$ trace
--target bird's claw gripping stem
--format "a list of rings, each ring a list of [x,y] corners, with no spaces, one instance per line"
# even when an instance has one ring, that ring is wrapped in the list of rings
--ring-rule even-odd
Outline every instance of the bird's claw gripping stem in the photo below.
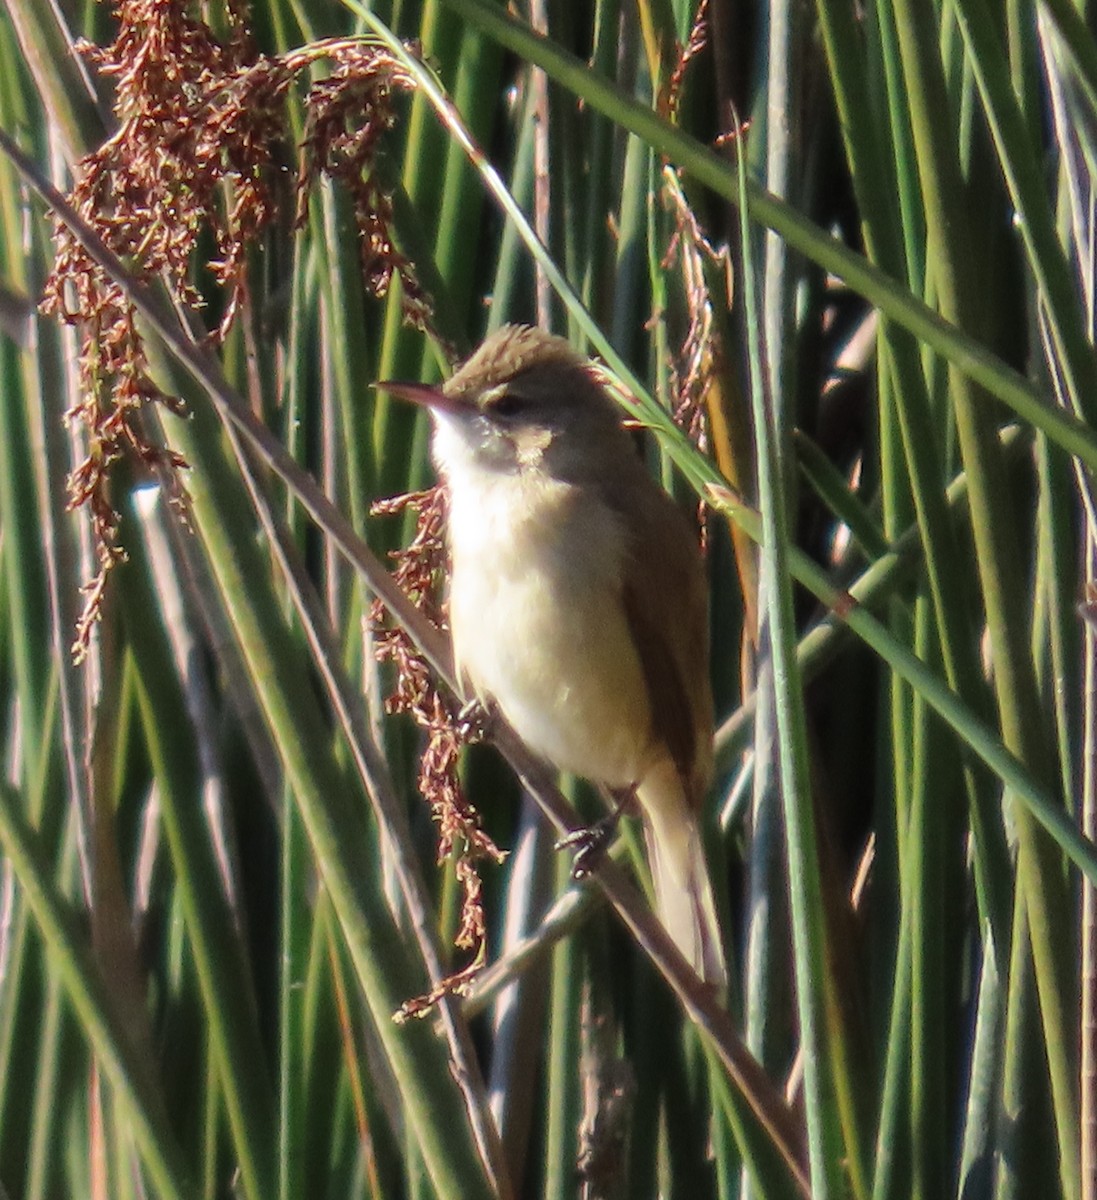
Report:
[[[454,727],[461,741],[470,745],[486,741],[491,734],[494,721],[494,712],[478,698],[472,698],[464,703],[458,712],[454,723]]]
[[[574,830],[560,838],[554,845],[557,850],[574,849],[575,853],[570,876],[574,882],[580,882],[589,877],[607,851],[624,811],[635,799],[635,788],[628,788],[614,793],[615,803],[611,811],[590,825]]]

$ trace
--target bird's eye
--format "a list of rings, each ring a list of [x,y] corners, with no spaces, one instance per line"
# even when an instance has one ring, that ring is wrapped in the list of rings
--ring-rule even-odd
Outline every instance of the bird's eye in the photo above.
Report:
[[[516,416],[523,410],[525,403],[522,397],[510,391],[505,391],[492,399],[486,407],[490,414],[506,419]]]

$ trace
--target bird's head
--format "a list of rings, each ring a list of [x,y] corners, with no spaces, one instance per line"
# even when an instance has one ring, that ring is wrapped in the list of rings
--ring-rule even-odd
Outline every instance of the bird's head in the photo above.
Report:
[[[376,385],[392,394],[428,407],[435,419],[434,456],[438,467],[451,479],[465,469],[515,474],[539,471],[564,480],[581,479],[595,470],[608,452],[614,457],[631,448],[621,426],[621,411],[591,373],[589,364],[562,339],[529,326],[507,325],[488,338],[442,387],[386,381]]]

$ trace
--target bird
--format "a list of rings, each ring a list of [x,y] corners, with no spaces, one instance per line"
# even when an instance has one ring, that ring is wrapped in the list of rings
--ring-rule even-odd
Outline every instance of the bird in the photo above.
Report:
[[[498,328],[441,387],[387,381],[376,386],[426,407],[432,416],[432,458],[447,491],[447,536],[450,559],[448,612],[457,677],[468,698],[500,713],[534,753],[557,768],[604,786],[619,797],[635,796],[642,820],[658,915],[667,932],[705,983],[725,989],[727,970],[698,817],[712,772],[713,703],[708,670],[707,585],[696,532],[683,512],[648,474],[619,407],[584,358],[565,340],[525,324]]]

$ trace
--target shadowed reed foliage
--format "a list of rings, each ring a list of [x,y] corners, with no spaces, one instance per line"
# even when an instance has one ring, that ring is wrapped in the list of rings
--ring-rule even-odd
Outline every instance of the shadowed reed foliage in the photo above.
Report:
[[[1092,5],[1056,0],[541,2],[177,0],[74,4],[5,0],[0,15],[0,226],[0,909],[0,1190],[14,1199],[175,1197],[829,1197],[1097,1200],[1097,953],[1092,622],[1096,448],[1093,223],[1097,64]],[[718,731],[705,843],[731,981],[725,1009],[699,990],[650,915],[646,861],[629,815],[606,863],[579,889],[524,791],[567,833],[603,811],[581,788],[564,800],[504,726],[486,731],[521,777],[465,738],[445,634],[443,512],[420,418],[366,386],[377,379],[437,381],[489,333],[515,321],[538,324],[598,359],[653,473],[704,529]]]

